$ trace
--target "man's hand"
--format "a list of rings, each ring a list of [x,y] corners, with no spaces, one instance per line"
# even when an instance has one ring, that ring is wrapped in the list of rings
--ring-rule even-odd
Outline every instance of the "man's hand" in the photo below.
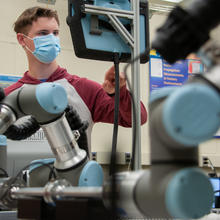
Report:
[[[115,92],[115,69],[113,65],[106,73],[105,76],[104,83],[102,85],[103,89],[107,92],[106,93],[110,94],[114,94]],[[125,84],[126,86],[126,80],[125,76],[123,72],[122,71],[119,75],[120,82],[119,85],[120,88],[124,86]]]

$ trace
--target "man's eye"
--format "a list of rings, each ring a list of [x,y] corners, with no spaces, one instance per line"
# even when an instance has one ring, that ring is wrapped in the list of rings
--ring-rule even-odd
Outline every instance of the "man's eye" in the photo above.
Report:
[[[59,32],[58,31],[54,31],[53,33],[55,36],[59,35]]]
[[[48,35],[48,32],[40,32],[39,34],[40,36],[44,35]]]

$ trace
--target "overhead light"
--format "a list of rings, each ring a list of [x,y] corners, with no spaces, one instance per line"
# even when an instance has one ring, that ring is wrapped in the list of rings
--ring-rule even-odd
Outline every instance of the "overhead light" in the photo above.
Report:
[[[179,3],[183,1],[184,0],[162,0],[164,1],[174,3]]]
[[[185,0],[149,0],[149,8],[151,16],[154,14],[167,14],[172,11],[172,10],[175,6],[176,5],[184,1]]]

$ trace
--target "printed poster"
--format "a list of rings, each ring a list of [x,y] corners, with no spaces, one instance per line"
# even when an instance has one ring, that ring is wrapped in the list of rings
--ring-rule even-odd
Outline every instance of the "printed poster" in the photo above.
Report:
[[[192,59],[180,60],[173,64],[169,64],[166,60],[162,59],[162,58],[159,54],[152,50],[150,54],[150,60],[149,64],[150,72],[149,70],[150,80],[150,91],[167,86],[181,86],[187,81],[190,76],[194,74],[198,74],[204,72],[204,67],[200,60]]]

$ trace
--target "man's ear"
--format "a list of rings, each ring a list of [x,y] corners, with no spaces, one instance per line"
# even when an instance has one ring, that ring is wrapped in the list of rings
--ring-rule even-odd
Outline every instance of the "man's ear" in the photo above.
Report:
[[[17,39],[19,44],[23,47],[26,45],[24,41],[25,36],[21,33],[17,33]]]

